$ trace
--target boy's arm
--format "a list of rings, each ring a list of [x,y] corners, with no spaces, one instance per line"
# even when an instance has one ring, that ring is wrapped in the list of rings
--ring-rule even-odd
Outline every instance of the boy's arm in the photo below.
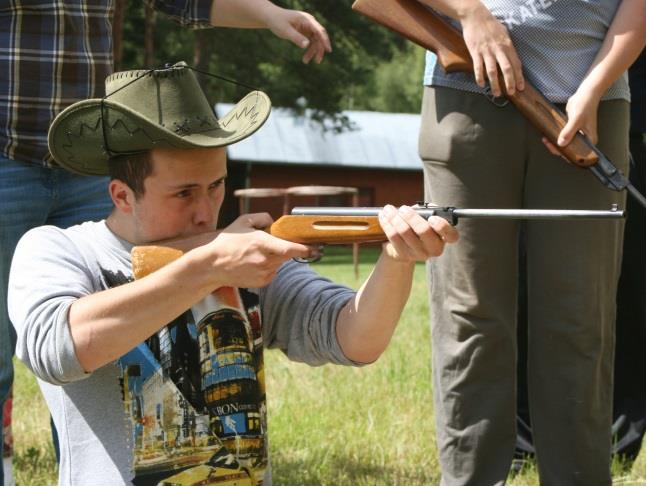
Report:
[[[410,208],[404,206],[398,210],[391,206],[386,206],[380,217],[380,223],[389,239],[375,268],[353,299],[348,302],[339,315],[336,330],[339,344],[347,358],[359,363],[369,363],[375,361],[388,345],[410,293],[415,263],[441,255],[445,244],[457,241],[458,233],[445,219],[433,216],[427,221]]]
[[[271,281],[278,267],[288,258],[309,256],[310,249],[306,246],[277,239],[255,228],[262,228],[272,223],[268,214],[254,214],[240,218],[221,233],[212,242],[194,249],[158,271],[142,279],[78,299],[70,307],[68,319],[71,334],[78,360],[85,371],[90,372],[120,357],[217,288],[224,286],[241,287],[262,287]]]

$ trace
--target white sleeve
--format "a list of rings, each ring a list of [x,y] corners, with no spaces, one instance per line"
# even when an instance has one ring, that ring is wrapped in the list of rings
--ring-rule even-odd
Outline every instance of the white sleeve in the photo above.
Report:
[[[87,261],[70,238],[61,230],[52,226],[45,226],[30,231],[24,235],[17,245],[13,259],[9,280],[8,301],[9,315],[17,333],[16,355],[41,379],[52,384],[64,384],[87,377],[77,358],[68,323],[68,312],[73,301],[97,291],[91,270],[83,263]]]

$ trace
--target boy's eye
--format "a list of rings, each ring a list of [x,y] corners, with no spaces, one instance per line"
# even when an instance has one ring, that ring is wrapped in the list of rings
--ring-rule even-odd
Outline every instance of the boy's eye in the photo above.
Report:
[[[189,197],[191,193],[190,192],[189,190],[182,190],[175,195],[180,198],[185,198]]]
[[[209,188],[213,189],[223,185],[225,181],[225,179],[224,178],[217,181],[216,181],[209,186]]]

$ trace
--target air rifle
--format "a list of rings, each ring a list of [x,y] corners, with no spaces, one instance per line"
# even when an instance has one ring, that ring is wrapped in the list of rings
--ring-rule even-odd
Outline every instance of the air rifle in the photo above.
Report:
[[[378,221],[379,207],[295,207],[289,215],[282,216],[266,230],[272,235],[293,242],[310,245],[383,242],[387,239]],[[435,215],[443,218],[453,225],[457,224],[460,218],[534,220],[613,219],[622,219],[626,213],[614,206],[609,210],[516,209],[461,209],[453,207],[439,207],[431,204],[423,203],[412,207],[425,219]],[[188,238],[163,242],[158,245],[144,246],[135,246],[131,251],[133,271],[135,278],[141,278],[180,257],[184,252],[213,240],[219,232],[210,232]]]
[[[446,72],[466,72],[473,73],[472,59],[460,31],[451,25],[434,12],[415,0],[356,0],[351,8],[437,55],[439,62]],[[646,209],[646,199],[595,145],[590,140],[584,133],[578,132],[569,144],[559,149],[568,161],[577,166],[590,169],[597,178],[608,188],[617,191],[626,190]],[[553,144],[557,145],[558,136],[566,123],[566,116],[526,80],[524,90],[505,95],[528,121]],[[505,85],[501,78],[500,85],[504,91]]]
[[[271,225],[269,231],[273,236],[294,242],[311,245],[318,244],[345,244],[386,241],[387,239],[379,223],[378,216],[381,207],[295,207],[289,216],[283,216]],[[461,209],[453,207],[441,207],[426,203],[422,203],[412,207],[418,214],[426,219],[432,216],[440,216],[455,226],[460,218],[490,219],[537,220],[609,219],[622,219],[626,213],[614,206],[609,210],[573,210],[551,209]]]

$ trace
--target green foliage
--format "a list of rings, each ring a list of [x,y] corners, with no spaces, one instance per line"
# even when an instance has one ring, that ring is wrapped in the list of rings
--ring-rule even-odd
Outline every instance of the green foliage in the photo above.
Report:
[[[352,109],[356,109],[386,112],[411,113],[419,113],[421,105],[423,71],[424,73],[425,51],[421,48],[411,43],[400,50],[396,51],[391,60],[380,63],[371,82],[365,88],[357,90],[353,103]]]
[[[295,0],[283,0],[280,5],[310,12],[327,28],[333,45],[333,52],[327,55],[320,66],[313,62],[308,65],[301,63],[302,51],[288,42],[277,38],[268,31],[224,28],[193,31],[183,28],[161,15],[155,15],[154,44],[154,66],[184,60],[194,65],[198,61],[203,69],[265,90],[270,96],[274,105],[293,109],[298,112],[308,109],[313,110],[314,118],[333,128],[347,128],[347,121],[338,112],[347,109],[418,112],[421,93],[421,49],[414,49],[402,39],[351,10],[352,0],[313,0],[306,2]],[[129,1],[124,24],[122,69],[138,69],[144,66],[144,8],[141,2]],[[249,90],[213,78],[201,77],[212,101],[234,102]]]
[[[361,368],[330,366],[314,368],[290,362],[280,352],[269,352],[266,356],[269,426],[274,484],[353,485],[426,485],[439,484],[439,472],[434,435],[434,424],[430,378],[430,338],[427,323],[428,310],[424,279],[424,266],[420,264],[416,270],[413,293],[390,347],[377,363]],[[378,257],[379,247],[360,249],[360,280],[354,278],[348,248],[326,247],[324,258],[313,267],[325,276],[354,287],[367,277]]]

